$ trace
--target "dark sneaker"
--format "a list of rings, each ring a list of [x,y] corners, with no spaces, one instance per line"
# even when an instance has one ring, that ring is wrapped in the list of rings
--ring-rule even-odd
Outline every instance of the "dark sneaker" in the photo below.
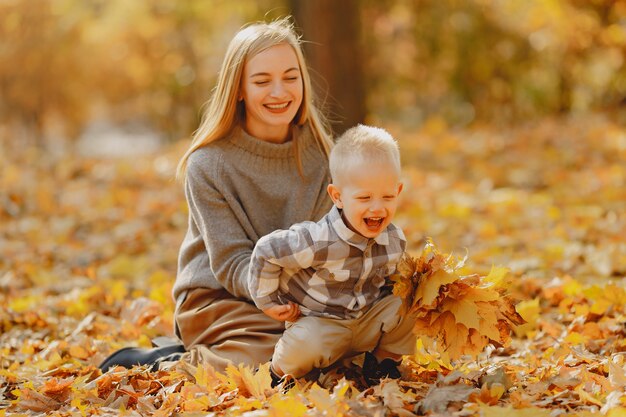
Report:
[[[395,361],[387,357],[378,364],[379,370],[383,378],[398,379],[401,377],[401,373],[398,367],[401,363],[401,361]]]
[[[170,363],[177,362],[181,359],[184,352],[175,352],[160,358],[156,360],[150,369],[153,373],[161,369],[161,364],[166,363]]]
[[[271,384],[272,388],[275,388],[282,384],[282,389],[283,393],[288,391],[295,386],[295,378],[289,374],[282,376],[277,375],[270,365],[269,369],[271,380]]]
[[[164,361],[172,355],[178,355],[178,357],[169,360],[176,360],[180,359],[180,355],[186,351],[182,343],[177,345],[171,345],[149,349],[133,347],[123,348],[115,352],[105,359],[99,366],[102,372],[107,372],[109,368],[116,366],[122,366],[126,368],[131,368],[137,365],[151,365],[150,371],[154,371],[158,370],[159,364]]]
[[[366,351],[363,366],[363,376],[367,384],[370,386],[379,384],[381,378],[388,378],[397,379],[401,377],[401,373],[398,367],[401,362],[393,360],[389,358],[383,360],[379,363],[375,356],[369,352]]]

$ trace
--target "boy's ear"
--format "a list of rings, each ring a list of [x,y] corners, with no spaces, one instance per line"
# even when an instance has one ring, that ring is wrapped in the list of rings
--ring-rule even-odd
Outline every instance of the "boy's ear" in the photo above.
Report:
[[[341,201],[341,193],[338,187],[331,183],[327,186],[327,191],[330,197],[334,203],[338,208],[342,208],[343,205]]]

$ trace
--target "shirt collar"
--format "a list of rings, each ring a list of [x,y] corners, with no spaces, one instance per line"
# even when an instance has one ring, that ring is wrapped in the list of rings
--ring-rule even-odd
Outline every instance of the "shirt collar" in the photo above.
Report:
[[[364,251],[368,245],[373,241],[380,245],[389,245],[389,239],[388,228],[382,231],[376,238],[370,239],[363,236],[351,230],[344,222],[341,215],[341,211],[334,205],[329,213],[329,219],[332,226],[341,239],[354,246]]]

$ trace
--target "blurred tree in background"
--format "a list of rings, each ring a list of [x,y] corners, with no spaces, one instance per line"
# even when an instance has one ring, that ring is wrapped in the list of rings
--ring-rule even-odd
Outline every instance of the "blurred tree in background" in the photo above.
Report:
[[[327,47],[327,58],[307,50],[312,65],[328,83],[328,103],[334,119],[349,124],[364,118],[372,122],[394,120],[414,127],[433,117],[442,117],[448,124],[463,125],[475,122],[515,122],[542,115],[618,108],[626,99],[626,1],[602,0],[352,0],[335,6],[344,18],[333,19],[312,0],[242,0],[132,1],[120,0],[15,0],[0,2],[0,139],[30,137],[42,140],[58,134],[73,140],[94,120],[105,119],[116,123],[143,122],[173,139],[188,137],[198,124],[201,106],[208,98],[226,46],[235,31],[246,22],[279,17],[295,12],[305,39],[311,39],[317,51]],[[337,61],[338,76],[328,64],[328,55]],[[352,39],[340,34],[347,29],[356,33]],[[345,72],[355,75],[345,83]]]
[[[350,127],[365,120],[367,112],[364,73],[368,69],[364,68],[361,38],[361,17],[359,13],[360,0],[317,0],[313,1],[303,0],[291,0],[290,4],[296,24],[304,34],[304,49],[311,71],[311,76],[318,95],[324,103],[334,131],[338,135]]]

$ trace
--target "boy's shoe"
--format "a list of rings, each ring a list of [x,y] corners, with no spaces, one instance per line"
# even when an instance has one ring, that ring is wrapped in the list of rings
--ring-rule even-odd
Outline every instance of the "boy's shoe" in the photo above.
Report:
[[[287,374],[283,376],[277,375],[270,364],[269,371],[271,379],[271,387],[274,388],[282,384],[282,389],[283,393],[288,391],[295,386],[295,379],[292,375]]]
[[[366,352],[363,365],[363,376],[366,382],[369,386],[376,385],[380,382],[380,379],[385,378],[397,379],[401,377],[401,373],[398,367],[401,363],[401,361],[394,361],[393,359],[389,358],[384,359],[379,363],[376,357],[371,352]]]
[[[178,360],[186,350],[182,344],[171,345],[148,349],[133,347],[129,347],[123,348],[115,352],[105,359],[99,366],[102,372],[107,372],[110,367],[117,366],[122,366],[129,369],[137,365],[151,365],[150,371],[157,371],[161,362]]]
[[[169,365],[174,365],[173,363],[181,360],[184,353],[185,352],[175,352],[160,358],[156,360],[150,369],[153,373],[161,369],[161,365],[165,363],[169,363]],[[165,368],[168,369],[170,368]]]
[[[380,373],[381,373],[383,378],[398,379],[401,377],[401,372],[399,368],[401,361],[396,361],[390,358],[386,358],[378,364]]]

